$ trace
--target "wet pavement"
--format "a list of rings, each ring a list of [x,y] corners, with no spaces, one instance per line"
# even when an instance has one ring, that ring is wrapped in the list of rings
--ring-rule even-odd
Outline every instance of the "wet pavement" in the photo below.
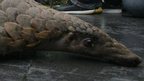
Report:
[[[28,55],[28,54],[23,56],[19,54],[17,56],[9,57],[1,57],[0,64],[0,81],[144,81],[144,62],[139,65],[139,66],[134,68],[130,67],[124,67],[106,63],[98,62],[98,61],[82,57],[73,55],[73,54],[64,53],[56,52],[38,52],[35,56],[35,54]],[[136,18],[122,17],[121,14],[103,14],[101,15],[77,15],[78,17],[99,27],[110,35],[123,43],[130,49],[134,52],[136,53],[144,59],[144,19],[142,18]]]

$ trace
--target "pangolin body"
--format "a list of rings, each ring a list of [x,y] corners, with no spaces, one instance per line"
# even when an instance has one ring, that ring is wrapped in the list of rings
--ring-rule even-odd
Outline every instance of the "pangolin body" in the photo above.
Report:
[[[72,52],[77,54],[78,53],[82,55],[93,57],[94,57],[101,60],[106,60],[111,61],[115,63],[123,65],[134,66],[138,65],[141,61],[140,57],[134,54],[127,48],[122,44],[118,42],[102,31],[98,28],[76,17],[66,14],[59,12],[48,7],[42,5],[38,3],[33,0],[0,0],[0,54],[5,54],[19,51],[28,50],[44,50],[61,51]]]

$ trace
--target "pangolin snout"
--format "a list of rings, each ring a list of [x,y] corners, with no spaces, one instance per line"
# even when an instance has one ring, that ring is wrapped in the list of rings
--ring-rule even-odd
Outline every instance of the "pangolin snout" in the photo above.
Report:
[[[137,55],[130,50],[125,46],[122,44],[115,41],[115,42],[111,44],[113,45],[106,46],[102,49],[105,49],[105,51],[100,50],[103,52],[103,55],[107,56],[106,59],[107,60],[109,60],[114,63],[120,65],[124,66],[133,67],[137,66],[142,62],[142,58]]]
[[[130,56],[123,56],[115,59],[115,61],[113,61],[114,63],[125,66],[131,67],[135,67],[139,65],[142,61],[142,57],[141,59],[140,57],[136,55],[132,55]]]

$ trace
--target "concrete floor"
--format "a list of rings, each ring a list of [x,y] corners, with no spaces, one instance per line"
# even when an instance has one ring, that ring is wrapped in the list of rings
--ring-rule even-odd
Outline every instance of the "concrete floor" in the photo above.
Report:
[[[128,67],[116,66],[116,65],[105,63],[95,61],[97,60],[92,60],[87,58],[71,55],[66,53],[52,52],[40,52],[36,54],[38,55],[29,55],[23,56],[19,55],[11,57],[1,57],[0,64],[0,81],[144,81],[144,62],[139,66],[134,68]],[[144,19],[140,18],[134,18],[122,17],[121,14],[104,14],[100,15],[76,15],[79,17],[84,20],[89,22],[99,27],[103,30],[110,34],[113,37],[122,42],[129,48],[140,56],[144,59]]]

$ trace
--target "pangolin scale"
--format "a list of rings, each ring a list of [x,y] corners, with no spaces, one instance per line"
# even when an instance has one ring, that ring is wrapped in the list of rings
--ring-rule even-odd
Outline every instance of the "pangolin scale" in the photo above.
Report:
[[[126,47],[122,44],[118,42],[107,34],[102,31],[98,28],[74,16],[68,15],[70,14],[65,14],[50,8],[42,5],[38,3],[33,0],[0,0],[0,54],[6,54],[19,51],[30,50],[45,50],[60,51],[71,52],[73,53],[91,57],[95,58],[99,60],[104,60],[126,66],[136,66],[141,62],[141,58],[135,54],[133,53]]]

